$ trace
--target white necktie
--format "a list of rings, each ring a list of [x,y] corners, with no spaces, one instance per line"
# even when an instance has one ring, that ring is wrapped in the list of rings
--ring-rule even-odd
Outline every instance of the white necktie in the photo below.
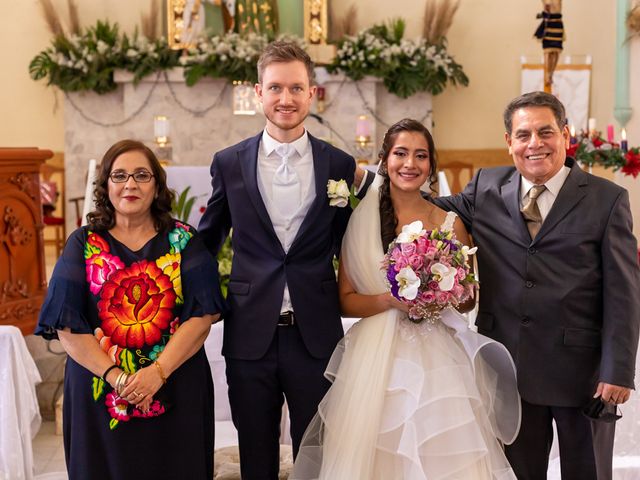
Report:
[[[289,144],[284,143],[277,146],[275,150],[282,160],[273,177],[272,194],[273,203],[280,213],[290,219],[299,207],[300,201],[300,184],[298,176],[295,170],[289,163],[289,158],[295,154],[295,149]]]

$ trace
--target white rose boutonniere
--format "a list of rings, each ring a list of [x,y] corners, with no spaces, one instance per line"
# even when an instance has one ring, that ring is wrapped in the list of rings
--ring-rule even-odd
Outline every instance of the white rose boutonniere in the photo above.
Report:
[[[327,185],[327,194],[330,200],[329,202],[330,206],[343,208],[347,206],[349,201],[350,191],[348,186],[345,180],[343,179],[338,180],[338,181],[330,179]]]

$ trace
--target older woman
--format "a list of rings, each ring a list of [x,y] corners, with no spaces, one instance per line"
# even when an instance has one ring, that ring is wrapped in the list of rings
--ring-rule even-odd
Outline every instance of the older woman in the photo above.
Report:
[[[123,140],[112,146],[104,156],[96,183],[96,210],[88,215],[89,226],[80,228],[71,235],[55,268],[36,332],[46,338],[59,338],[69,357],[66,368],[64,390],[64,442],[67,467],[70,479],[211,479],[213,475],[213,383],[203,344],[212,323],[219,319],[224,306],[219,288],[216,263],[206,250],[193,228],[170,218],[172,194],[166,184],[166,175],[153,153],[139,141]]]

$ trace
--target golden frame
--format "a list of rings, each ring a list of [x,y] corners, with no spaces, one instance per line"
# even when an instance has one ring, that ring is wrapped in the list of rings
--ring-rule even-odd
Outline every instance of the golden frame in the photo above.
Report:
[[[314,45],[321,45],[326,44],[328,33],[328,9],[327,0],[304,0],[304,37],[307,43]]]
[[[202,0],[166,0],[167,10],[167,35],[169,47],[175,50],[186,49],[195,46],[193,42],[186,42],[183,40],[185,32],[184,18],[186,9],[190,6],[192,10],[191,18],[195,18],[200,10]]]

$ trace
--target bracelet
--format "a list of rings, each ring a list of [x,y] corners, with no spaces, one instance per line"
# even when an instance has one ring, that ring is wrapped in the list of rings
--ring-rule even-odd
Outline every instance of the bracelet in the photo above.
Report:
[[[117,394],[120,395],[122,391],[126,384],[128,378],[128,374],[126,372],[122,371],[116,380],[116,382],[115,389]]]
[[[155,365],[162,380],[163,384],[166,384],[167,380],[165,376],[161,366],[157,360],[155,361],[154,362],[154,366]]]
[[[110,371],[116,368],[118,368],[118,366],[114,364],[107,368],[101,377],[101,379],[105,382],[107,382],[107,376]]]

